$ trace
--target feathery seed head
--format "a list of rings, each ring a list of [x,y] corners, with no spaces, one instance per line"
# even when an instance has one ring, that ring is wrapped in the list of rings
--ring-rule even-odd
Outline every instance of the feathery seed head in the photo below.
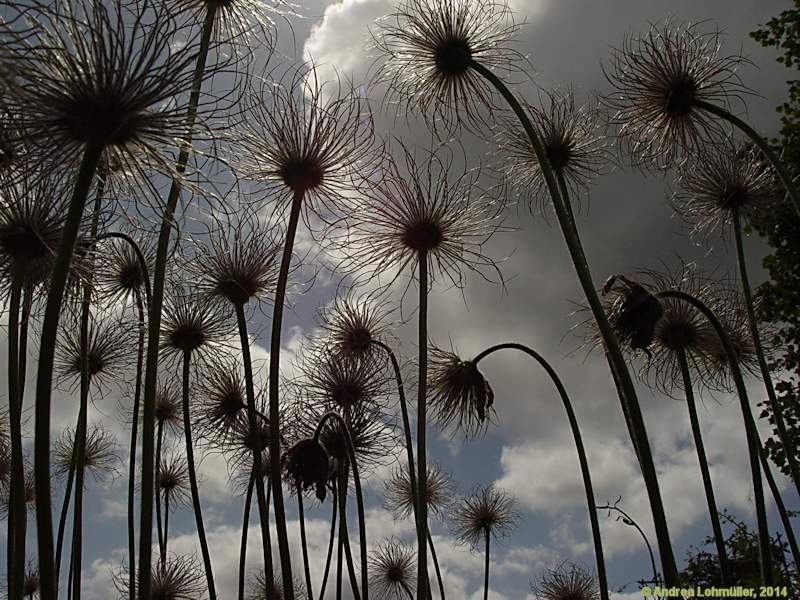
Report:
[[[532,591],[538,600],[597,600],[600,596],[597,580],[590,572],[575,564],[568,565],[564,563],[554,568],[547,569],[532,586]]]
[[[245,596],[245,600],[284,600],[286,597],[286,593],[282,578],[279,573],[273,574],[273,581],[268,581],[265,573],[262,571],[250,578],[247,592]],[[292,584],[294,598],[298,600],[310,600],[307,595],[303,582],[295,578]]]
[[[515,502],[514,496],[507,491],[490,486],[478,486],[471,495],[463,499],[453,513],[453,523],[454,533],[459,543],[468,544],[474,548],[489,535],[498,539],[508,534],[517,524],[519,517],[514,508]]]
[[[169,298],[164,307],[164,317],[162,325],[162,348],[167,352],[174,355],[210,350],[213,346],[225,339],[231,330],[227,312],[217,305],[205,299],[200,298],[178,291]]]
[[[614,283],[618,280],[624,284],[610,308],[609,320],[616,334],[623,344],[627,344],[634,350],[642,350],[651,357],[649,348],[653,341],[655,336],[656,325],[664,314],[664,308],[661,302],[642,285],[623,276],[614,276],[609,278],[603,287],[603,295],[607,294],[613,289]]]
[[[170,506],[174,507],[176,504],[184,505],[188,503],[190,491],[190,481],[187,461],[185,457],[173,451],[167,456],[162,458],[158,466],[157,481],[158,487],[158,491],[164,499],[169,501]]]
[[[305,438],[297,442],[286,451],[283,457],[284,469],[290,480],[294,481],[301,490],[305,491],[314,485],[316,497],[323,502],[326,495],[326,483],[328,479],[330,470],[329,457],[327,451],[317,439],[311,438]]]
[[[155,405],[155,416],[156,422],[162,426],[167,426],[175,430],[182,428],[182,401],[180,389],[174,382],[169,381],[160,384],[156,392]]]
[[[380,544],[369,556],[369,588],[378,600],[403,600],[413,593],[416,586],[416,555],[411,549],[394,539],[390,539]]]
[[[91,474],[96,481],[104,481],[109,474],[114,474],[120,458],[117,453],[119,445],[114,435],[97,425],[92,425],[87,432],[85,443],[83,462],[83,468]],[[63,478],[67,477],[77,464],[74,429],[65,429],[53,444],[53,470],[56,476]]]
[[[324,342],[334,354],[340,354],[345,357],[358,359],[373,354],[375,349],[373,342],[380,341],[387,328],[385,302],[368,297],[357,298],[349,294],[344,296],[335,296],[333,303],[320,312],[318,319],[320,326],[325,333]]]
[[[384,502],[387,509],[394,513],[397,518],[406,519],[414,513],[415,494],[412,488],[407,465],[402,465],[393,472],[391,478],[384,482],[385,491]],[[451,504],[456,490],[456,484],[452,477],[436,463],[427,463],[426,502],[430,513],[443,517]]]
[[[209,367],[200,380],[195,394],[196,398],[198,435],[207,439],[213,444],[222,447],[231,441],[242,419],[246,420],[244,413],[246,406],[246,394],[243,378],[237,366],[231,361],[225,361]]]

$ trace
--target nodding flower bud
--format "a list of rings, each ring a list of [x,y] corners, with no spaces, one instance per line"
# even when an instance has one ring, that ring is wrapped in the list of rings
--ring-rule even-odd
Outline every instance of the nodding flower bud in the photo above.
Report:
[[[324,447],[314,438],[307,438],[299,441],[289,448],[284,456],[286,472],[304,492],[313,485],[316,487],[316,496],[320,501],[324,501],[326,493],[326,484],[329,474],[329,456]]]
[[[615,331],[622,341],[628,343],[631,348],[642,350],[649,356],[651,355],[648,349],[654,339],[656,326],[664,313],[664,309],[658,298],[638,283],[620,275],[609,277],[602,290],[603,295],[607,294],[612,288],[617,278],[625,284],[620,296],[612,307],[610,319]]]

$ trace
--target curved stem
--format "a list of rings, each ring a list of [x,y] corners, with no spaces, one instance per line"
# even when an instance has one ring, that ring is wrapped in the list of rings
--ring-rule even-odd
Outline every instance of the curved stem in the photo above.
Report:
[[[183,360],[182,394],[183,422],[188,470],[193,510],[204,566],[210,600],[216,600],[216,594],[214,582],[214,576],[206,537],[197,482],[191,427],[191,422],[189,405],[190,363],[191,351],[184,351]],[[165,545],[166,543],[166,531],[165,533]]]
[[[69,276],[74,248],[80,228],[86,201],[96,169],[102,154],[103,146],[86,146],[78,172],[63,229],[60,244],[53,265],[41,334],[36,386],[34,458],[38,560],[42,600],[56,600],[57,590],[54,565],[52,499],[50,469],[50,429],[53,368],[58,327],[64,293]]]
[[[621,388],[619,396],[624,412],[629,417],[629,428],[647,490],[659,547],[660,556],[667,586],[678,586],[678,572],[671,543],[656,472],[644,422],[634,386],[616,336],[610,325],[593,283],[586,258],[583,253],[577,233],[572,225],[567,211],[564,206],[552,168],[541,143],[525,111],[506,85],[491,71],[475,61],[470,61],[470,67],[487,79],[498,91],[508,103],[520,121],[530,141],[541,167],[557,217],[581,285],[603,338],[606,349]]]
[[[484,532],[485,538],[485,564],[484,587],[484,600],[488,600],[489,584],[490,551],[490,540],[491,538],[490,531],[487,527]]]
[[[759,553],[762,581],[763,585],[773,585],[773,578],[771,550],[759,460],[760,444],[749,404],[746,390],[738,362],[738,356],[725,330],[714,313],[702,302],[690,294],[677,290],[669,290],[656,293],[658,298],[673,298],[687,302],[705,315],[721,339],[736,386],[744,419],[753,486],[759,538]]]
[[[75,449],[73,446],[73,452],[66,486],[59,521],[59,526],[57,535],[55,569],[55,574],[58,581],[60,578],[60,569],[65,529],[68,512],[71,500],[75,472],[74,467],[76,459],[75,454]]]
[[[105,239],[119,239],[126,242],[136,254],[138,263],[143,275],[145,295],[145,304],[149,307],[151,301],[152,295],[149,272],[146,259],[138,245],[132,237],[121,232],[106,232],[96,237],[98,241]],[[137,298],[137,302],[141,301],[138,290],[136,292]]]
[[[763,346],[758,328],[746,264],[743,245],[740,215],[737,208],[732,210],[734,234],[736,244],[737,258],[751,337],[756,353],[759,366],[778,433],[796,490],[800,493],[800,469],[798,465],[795,451],[796,445],[786,429],[781,406],[777,399],[770,372],[763,350]]]
[[[428,543],[432,560],[433,560],[441,600],[445,600],[445,592],[437,555],[431,534],[429,529],[428,531]]]
[[[624,524],[634,527],[638,531],[644,542],[648,551],[649,556],[653,573],[653,583],[659,584],[660,579],[651,545],[647,537],[644,532],[634,519],[623,510],[616,505],[597,506],[597,510],[613,510],[618,512],[622,515]],[[620,498],[617,502],[622,499]]]
[[[152,557],[152,541],[154,486],[154,445],[155,429],[154,420],[159,358],[159,346],[164,287],[170,238],[176,209],[181,190],[180,180],[175,176],[171,184],[165,209],[161,221],[153,275],[152,299],[148,321],[148,335],[143,408],[141,505],[140,518],[139,566],[150,566]],[[199,100],[218,4],[212,2],[207,6],[187,110],[186,124],[187,138],[180,149],[175,171],[179,176],[185,172]],[[142,598],[150,598],[152,583],[152,570],[148,567],[139,569],[139,593]],[[55,600],[55,598],[43,598],[43,600]]]
[[[301,543],[307,592],[307,596],[309,599],[313,598],[313,593],[311,579],[308,556],[308,552],[306,536],[304,509],[303,503],[302,490],[300,486],[297,487],[298,511],[298,515],[300,527]]]
[[[798,215],[800,217],[800,195],[791,176],[782,162],[766,140],[748,124],[724,108],[705,101],[695,100],[694,105],[731,123],[747,135],[750,139],[765,155],[777,172],[788,193]]]
[[[721,579],[720,583],[724,586],[730,585],[732,581],[727,555],[712,484],[698,417],[689,368],[685,351],[679,347],[677,354],[682,376],[684,390],[688,407],[692,432],[702,476],[703,484],[716,545],[720,566]]]
[[[275,296],[270,346],[269,369],[269,397],[270,453],[270,477],[276,488],[273,496],[282,578],[284,584],[286,600],[294,600],[293,581],[286,520],[281,481],[280,456],[279,399],[279,384],[282,320],[293,247],[303,201],[303,193],[296,192],[293,198],[283,251]]]
[[[331,524],[327,556],[325,564],[323,577],[319,595],[319,600],[323,600],[324,598],[326,586],[331,564],[333,553],[333,549],[336,531],[337,508],[338,500],[338,495],[337,490],[334,489],[334,493],[332,495],[332,509]],[[309,600],[312,600],[313,596],[309,596]]]
[[[480,361],[498,350],[511,349],[521,351],[539,363],[550,377],[558,392],[567,415],[578,455],[583,481],[591,527],[601,596],[602,600],[608,600],[608,589],[607,578],[598,519],[595,508],[595,500],[589,467],[581,432],[569,397],[559,377],[553,368],[539,353],[524,345],[516,343],[503,343],[492,346],[480,353],[473,361],[476,366]]]
[[[340,477],[340,490],[342,490],[340,504],[341,508],[339,517],[340,521],[340,533],[352,592],[355,600],[360,600],[359,589],[349,541],[346,507],[347,493],[348,469],[347,461],[342,468],[343,473]]]
[[[165,568],[166,562],[166,551],[165,538],[162,526],[162,521],[160,501],[160,496],[161,492],[160,485],[161,457],[162,452],[163,430],[163,422],[159,421],[157,428],[156,441],[156,461],[155,486],[156,492],[155,497],[157,524],[157,530],[160,553],[160,557],[162,568]]]
[[[17,598],[21,593],[23,581],[26,533],[25,480],[22,438],[22,398],[20,381],[19,316],[25,269],[21,264],[13,268],[9,303],[8,324],[8,391],[11,446],[10,505],[7,540],[7,565],[9,598]]]
[[[128,486],[128,540],[129,562],[129,600],[135,600],[135,579],[136,575],[135,542],[135,498],[136,464],[138,433],[139,407],[141,397],[145,334],[145,311],[141,296],[137,289],[134,293],[138,316],[138,326],[139,332],[137,348],[136,378],[135,383],[133,411],[131,426],[130,452]]]
[[[427,356],[428,351],[427,329],[428,267],[427,252],[421,251],[418,255],[419,281],[418,345],[419,351],[418,367],[419,371],[418,382],[417,415],[417,471],[420,475],[418,482],[418,492],[416,497],[417,511],[418,576],[417,587],[417,600],[426,600],[429,593],[427,571],[427,475],[426,438]]]
[[[767,456],[759,439],[760,455],[760,462],[769,487],[775,501],[777,511],[778,511],[795,565],[800,565],[800,552],[790,519],[776,482],[772,474]]]
[[[262,549],[265,574],[268,581],[273,581],[273,567],[270,544],[268,512],[264,481],[262,474],[264,473],[262,451],[256,443],[253,450],[253,470],[255,474],[255,484],[260,526],[262,537]],[[243,304],[235,304],[244,367],[247,404],[247,411],[248,425],[251,431],[256,432],[258,428],[256,413],[254,384],[248,332],[246,319]],[[274,453],[270,442],[270,470],[272,463],[280,463],[280,453]],[[274,495],[275,499],[280,494],[279,487]],[[270,434],[274,434],[270,423]],[[278,479],[272,479],[280,483],[280,473]]]
[[[254,484],[256,477],[254,468],[251,472],[247,489],[243,514],[242,531],[240,549],[238,589],[238,600],[244,600],[244,594],[247,546],[249,521]]]

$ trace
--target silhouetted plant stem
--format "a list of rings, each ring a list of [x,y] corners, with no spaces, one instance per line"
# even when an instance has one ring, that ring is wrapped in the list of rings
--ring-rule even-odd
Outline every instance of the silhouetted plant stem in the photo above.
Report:
[[[197,482],[191,426],[189,401],[191,351],[186,350],[183,355],[182,397],[183,417],[183,425],[185,440],[187,461],[193,510],[204,566],[210,600],[216,600],[216,594],[213,571],[206,537]],[[166,514],[165,516],[165,546],[166,544]]]
[[[765,504],[759,462],[760,444],[749,404],[746,390],[738,362],[738,356],[725,330],[713,312],[702,302],[690,294],[677,290],[669,290],[656,293],[659,298],[673,298],[687,302],[704,314],[716,331],[722,342],[735,383],[740,401],[745,427],[752,478],[759,539],[759,556],[762,581],[764,585],[773,585],[771,546],[768,529]]]
[[[424,250],[418,253],[419,312],[418,319],[419,374],[418,380],[417,417],[417,471],[420,475],[418,482],[418,492],[416,497],[417,511],[418,576],[417,587],[417,600],[426,600],[429,592],[427,570],[427,476],[422,476],[427,474],[426,438],[427,355],[428,351],[427,324],[428,271],[427,254]]]
[[[248,536],[249,520],[253,490],[255,482],[255,471],[254,468],[251,472],[247,488],[243,514],[241,541],[240,549],[238,589],[238,600],[244,600],[244,593],[246,566],[247,544]]]
[[[305,576],[308,596],[309,599],[313,597],[313,593],[311,579],[308,556],[305,526],[305,521],[302,491],[299,486],[297,490],[298,504],[298,513],[300,528],[301,542]]]
[[[334,480],[333,485],[334,487],[332,497],[332,509],[331,524],[328,548],[323,577],[319,595],[319,600],[324,600],[324,596],[332,559],[333,553],[334,541],[336,538],[336,527],[338,496],[336,485]],[[314,599],[312,595],[309,599],[310,600]]]
[[[339,517],[339,527],[337,549],[337,562],[336,585],[336,600],[341,600],[342,598],[343,579],[342,575],[344,558],[343,557],[343,551],[344,539],[346,536],[346,527],[343,532],[342,518],[341,514],[345,505],[346,495],[345,491],[345,498],[342,497],[342,488],[345,487],[338,483],[336,490],[340,498]],[[341,473],[338,478],[341,482]]]
[[[160,495],[161,495],[160,480],[160,472],[162,448],[163,436],[163,422],[159,421],[157,428],[156,441],[156,455],[155,457],[157,466],[155,475],[156,489],[155,499],[156,509],[157,533],[160,552],[160,561],[164,569],[166,562],[166,555],[165,538],[162,526],[162,519]]]
[[[22,290],[25,277],[25,269],[23,265],[16,265],[13,269],[9,301],[8,332],[8,376],[9,422],[11,441],[10,505],[7,534],[7,564],[9,597],[13,599],[21,594],[22,582],[20,578],[24,572],[24,565],[26,532],[25,485],[21,422],[22,414],[22,395],[20,391],[20,337],[19,318]]]
[[[703,484],[720,565],[721,579],[720,583],[724,586],[730,585],[732,582],[725,544],[716,503],[698,417],[689,368],[685,351],[680,347],[677,352],[682,375],[684,390],[688,407],[692,432],[701,472]]]
[[[484,587],[484,600],[488,600],[489,582],[490,554],[490,541],[491,537],[490,532],[487,527],[484,532],[485,540],[485,564]]]
[[[265,472],[262,463],[262,449],[255,443],[253,451],[253,469],[256,474],[255,483],[260,525],[262,536],[263,561],[267,581],[273,581],[273,566],[270,545],[268,511],[263,477],[259,475]],[[243,304],[237,302],[235,306],[244,366],[248,423],[251,431],[255,432],[259,431],[256,412],[254,383],[247,325]],[[280,447],[277,454],[272,454],[272,444],[270,440],[270,469],[273,462],[279,463]],[[270,423],[270,436],[275,435]],[[276,491],[274,495],[276,498],[280,492]],[[280,475],[276,481],[281,482]],[[270,419],[272,419],[272,411],[270,411]]]
[[[633,383],[617,339],[610,325],[594,286],[586,258],[582,251],[577,233],[573,226],[560,194],[555,176],[542,144],[522,106],[501,79],[484,66],[474,61],[470,61],[470,66],[494,86],[507,102],[519,119],[535,152],[548,188],[558,220],[580,282],[600,331],[610,359],[618,377],[621,389],[620,400],[623,405],[623,410],[629,417],[633,443],[636,449],[651,508],[666,586],[678,586],[678,572],[671,543],[657,476],[643,418]]]
[[[437,555],[433,541],[432,537],[429,530],[427,533],[429,547],[430,549],[431,557],[433,561],[437,578],[438,588],[439,586],[440,596],[441,600],[445,600],[445,592],[444,588]],[[429,598],[430,596],[430,590],[429,592]],[[405,584],[404,587],[405,590]]]
[[[725,109],[712,103],[700,100],[694,100],[693,104],[697,107],[728,121],[747,135],[754,144],[761,150],[778,174],[794,206],[796,212],[800,217],[800,194],[790,174],[775,152],[770,146],[768,140],[763,137],[748,124]]]
[[[340,492],[340,510],[339,519],[340,527],[339,531],[341,548],[343,549],[353,596],[356,600],[360,600],[359,588],[349,543],[349,537],[346,512],[348,470],[347,461],[340,467],[343,473],[340,476],[340,482],[339,486]]]
[[[639,533],[643,540],[646,546],[650,560],[653,573],[653,583],[659,584],[661,580],[657,568],[651,544],[644,532],[634,519],[622,509],[616,505],[622,500],[621,496],[614,505],[610,504],[596,507],[597,510],[608,510],[609,512],[613,510],[619,512],[622,517],[622,520],[626,525],[634,527]]]
[[[795,565],[800,565],[800,552],[790,519],[781,495],[771,471],[769,461],[763,447],[759,439],[760,455],[760,460],[763,471],[776,504],[776,508],[780,517]]]
[[[155,428],[154,419],[158,369],[159,345],[167,256],[175,212],[181,189],[181,182],[176,176],[172,182],[161,221],[153,273],[152,300],[149,313],[143,409],[141,502],[140,519],[139,565],[150,565],[152,557],[152,544],[154,485],[154,444]],[[185,172],[206,64],[216,11],[219,5],[212,2],[207,7],[187,110],[186,123],[187,137],[180,149],[175,172],[180,176]],[[140,568],[138,592],[143,599],[151,595],[152,577],[151,568]],[[56,600],[49,597],[42,600]]]
[[[579,426],[569,397],[558,375],[552,367],[539,353],[525,345],[514,343],[501,343],[493,346],[478,354],[473,361],[476,366],[481,360],[495,352],[505,349],[511,349],[520,351],[532,358],[545,370],[558,391],[569,422],[579,460],[586,498],[592,533],[600,592],[602,600],[608,600],[608,585],[601,537],[598,519],[595,508],[596,505],[588,462]]]
[[[71,500],[75,471],[74,467],[76,459],[76,450],[73,444],[73,449],[71,461],[59,520],[59,526],[57,535],[55,569],[56,580],[60,579],[60,569],[62,554],[64,536],[66,523],[69,507]]]
[[[145,330],[145,311],[140,292],[135,289],[134,296],[138,319],[138,329],[137,356],[133,410],[131,425],[130,454],[129,466],[127,515],[128,523],[129,575],[129,600],[135,600],[136,563],[135,558],[135,499],[136,463],[138,432],[139,409],[142,387],[142,381],[144,354]]]
[[[270,477],[275,488],[273,496],[282,578],[286,600],[294,600],[293,580],[281,480],[280,455],[279,404],[279,381],[282,321],[285,299],[294,241],[303,201],[303,192],[296,192],[293,197],[274,301],[269,364],[269,395],[270,457]]]
[[[169,513],[170,509],[169,504],[169,493],[166,493],[164,499],[164,521],[163,544],[163,552],[161,560],[162,568],[166,568],[166,559],[168,544],[168,539]]]
[[[79,232],[87,197],[103,150],[102,146],[89,145],[85,148],[78,172],[63,229],[59,246],[53,265],[41,333],[39,358],[37,368],[35,416],[34,461],[38,557],[38,564],[40,579],[40,593],[42,600],[56,600],[57,584],[55,577],[51,480],[50,473],[50,429],[53,368],[57,335],[62,302],[67,281],[70,275],[70,266],[77,237]]]
[[[741,283],[753,345],[756,353],[762,377],[772,411],[779,438],[783,446],[791,476],[796,489],[800,495],[800,470],[793,449],[796,447],[786,428],[781,406],[777,399],[771,376],[770,370],[765,357],[757,322],[745,259],[739,210],[735,208],[732,211],[734,232]]]

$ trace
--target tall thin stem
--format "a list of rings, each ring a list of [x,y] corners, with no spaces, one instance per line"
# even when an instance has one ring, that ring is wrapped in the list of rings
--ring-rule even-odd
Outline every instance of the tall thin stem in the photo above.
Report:
[[[428,543],[432,560],[433,560],[441,600],[445,600],[445,591],[444,587],[437,554],[435,548],[431,534],[429,529],[427,535],[428,539]]]
[[[141,294],[138,290],[134,290],[134,296],[138,318],[138,331],[137,356],[133,410],[131,426],[130,452],[128,486],[128,505],[127,509],[128,529],[129,575],[129,600],[135,600],[136,562],[135,553],[135,500],[136,464],[138,432],[139,409],[142,387],[142,380],[144,356],[145,328],[145,309],[142,301]]]
[[[424,250],[418,253],[419,282],[418,346],[419,350],[418,369],[417,428],[417,471],[420,475],[418,482],[418,492],[416,497],[417,511],[417,524],[418,569],[417,596],[418,600],[426,600],[429,592],[427,570],[427,477],[422,475],[427,474],[426,441],[426,432],[427,362],[428,346],[427,331],[428,265],[427,254]]]
[[[309,599],[313,598],[313,593],[310,573],[306,535],[304,509],[302,493],[302,489],[299,485],[297,489],[298,511],[298,515],[300,527],[301,543],[303,559],[305,579],[306,579],[307,594]]]
[[[553,171],[542,144],[522,106],[504,83],[486,67],[474,61],[470,61],[470,67],[479,73],[493,85],[508,103],[520,121],[530,141],[541,167],[557,217],[581,285],[603,338],[606,349],[621,388],[620,399],[624,413],[629,417],[629,426],[647,491],[652,513],[666,585],[678,586],[678,572],[671,543],[656,471],[643,418],[633,383],[617,339],[612,329],[596,291],[587,262],[580,245],[579,239],[563,203]]]
[[[86,201],[96,169],[102,155],[103,147],[92,145],[85,148],[75,183],[62,233],[61,241],[53,265],[41,333],[36,389],[34,459],[38,560],[42,600],[56,600],[57,588],[54,560],[52,500],[50,468],[50,433],[52,382],[57,334],[62,302],[70,270],[75,245],[80,228]]]
[[[724,108],[702,100],[695,100],[694,105],[729,122],[746,134],[750,139],[764,154],[775,169],[787,191],[799,217],[800,215],[800,195],[792,177],[780,159],[771,147],[766,139],[745,122]]]
[[[165,209],[161,221],[153,274],[152,299],[148,321],[148,335],[143,406],[141,503],[140,520],[139,565],[150,565],[152,556],[153,503],[154,495],[154,462],[155,428],[154,419],[157,385],[160,332],[168,250],[175,213],[181,190],[180,180],[176,176],[171,184]],[[188,162],[192,131],[194,127],[216,13],[219,4],[212,2],[207,7],[187,111],[186,122],[187,138],[180,149],[175,172],[182,176]],[[152,579],[152,570],[146,567],[139,569],[139,593],[142,598],[147,598],[151,595]],[[49,597],[42,600],[56,600]]]
[[[247,547],[249,520],[253,491],[256,475],[255,468],[251,472],[248,484],[245,501],[243,515],[241,540],[240,549],[238,589],[238,600],[243,600],[244,598]]]
[[[24,281],[25,269],[23,265],[16,265],[13,270],[9,305],[8,328],[8,392],[10,411],[9,417],[11,440],[10,508],[8,522],[7,558],[9,598],[16,598],[21,593],[22,583],[21,577],[24,570],[26,531],[25,482],[21,421],[22,409],[22,396],[20,392],[19,341],[19,317],[22,289]]]
[[[168,546],[168,535],[169,518],[170,508],[169,504],[170,494],[165,492],[164,499],[164,520],[163,543],[163,552],[161,560],[162,569],[166,568],[166,558]]]
[[[187,350],[183,353],[182,397],[183,417],[183,424],[185,439],[188,470],[193,510],[204,566],[210,600],[216,600],[216,592],[214,582],[214,577],[203,520],[196,474],[196,467],[194,457],[194,449],[192,437],[189,403],[190,367],[191,352]]]
[[[660,584],[660,579],[651,545],[647,537],[642,529],[632,517],[615,503],[614,505],[596,506],[597,510],[608,510],[610,516],[610,511],[617,511],[623,518],[623,523],[636,529],[644,541],[649,557],[653,574],[653,583]],[[617,502],[617,503],[621,500],[621,496]]]
[[[254,444],[253,453],[253,467],[255,475],[255,484],[260,526],[262,535],[262,546],[265,574],[268,581],[273,581],[273,567],[270,544],[268,510],[263,478],[262,451],[258,444]],[[237,302],[235,306],[244,366],[247,403],[247,413],[249,429],[254,433],[259,431],[256,412],[254,383],[247,325],[243,304]],[[272,443],[270,439],[270,470],[272,463],[279,463],[280,451],[273,453]],[[271,421],[274,418],[270,412],[270,436],[274,435]],[[278,479],[271,479],[277,482],[281,482],[279,473]],[[274,497],[278,496],[280,492],[276,490]],[[278,485],[278,489],[282,486]]]
[[[745,302],[751,336],[763,380],[779,437],[784,449],[784,454],[796,489],[800,495],[800,471],[795,454],[795,440],[791,437],[786,428],[781,406],[777,399],[770,372],[765,356],[757,322],[745,259],[739,210],[734,208],[732,212],[734,233],[742,290]]]
[[[600,591],[602,600],[608,600],[608,585],[601,537],[592,482],[587,458],[581,432],[569,397],[558,375],[549,363],[536,351],[524,345],[516,343],[503,343],[492,346],[480,353],[473,361],[475,365],[494,352],[504,349],[512,349],[520,351],[532,358],[540,364],[550,377],[558,392],[567,415],[579,460],[586,498],[593,540]]]
[[[720,565],[721,585],[726,586],[732,583],[725,545],[725,541],[722,532],[706,455],[702,438],[689,368],[685,351],[681,347],[677,353],[682,375],[684,390],[688,407],[692,432],[701,472],[706,499],[707,503]]]
[[[341,467],[340,482],[339,486],[340,492],[340,510],[339,519],[340,527],[339,531],[341,548],[343,549],[353,596],[357,600],[361,598],[349,541],[346,507],[348,474],[348,465],[346,460]]]
[[[800,565],[800,552],[787,509],[786,508],[776,482],[773,476],[770,468],[770,464],[765,451],[759,439],[758,442],[760,449],[760,460],[763,471],[776,505],[777,510],[783,526],[787,540],[795,565]]]
[[[165,538],[162,526],[162,521],[160,501],[161,494],[160,481],[161,460],[163,436],[163,429],[164,425],[163,421],[159,421],[157,428],[156,439],[156,454],[155,458],[157,466],[155,475],[156,491],[155,497],[157,529],[158,540],[160,552],[160,560],[162,564],[162,568],[165,568],[166,562],[166,553]]]
[[[325,564],[322,582],[319,595],[319,600],[323,600],[324,598],[326,586],[332,560],[334,543],[336,531],[338,495],[334,481],[334,488],[332,496],[332,507],[331,524],[327,556]],[[309,596],[309,600],[313,600],[313,596]]]
[[[280,558],[282,578],[286,600],[294,600],[293,580],[281,479],[280,459],[279,398],[279,384],[282,320],[293,247],[303,201],[303,192],[296,192],[293,197],[274,301],[269,363],[269,414],[270,438],[269,442],[270,454],[270,477],[275,487],[273,500]]]
[[[58,581],[60,578],[60,568],[62,556],[63,543],[67,518],[72,495],[72,491],[74,482],[76,454],[75,453],[76,450],[73,446],[73,449],[63,501],[59,521],[56,544],[55,575]]]
[[[489,582],[490,558],[490,542],[491,536],[489,528],[487,527],[484,532],[485,540],[485,563],[484,586],[484,600],[488,600]]]
[[[769,535],[759,460],[760,444],[750,408],[746,390],[738,362],[738,357],[727,333],[715,314],[702,302],[690,294],[677,290],[669,290],[656,293],[659,298],[673,298],[687,302],[705,315],[721,339],[736,386],[744,419],[753,486],[759,541],[759,553],[762,583],[766,585],[773,585],[771,546]]]

